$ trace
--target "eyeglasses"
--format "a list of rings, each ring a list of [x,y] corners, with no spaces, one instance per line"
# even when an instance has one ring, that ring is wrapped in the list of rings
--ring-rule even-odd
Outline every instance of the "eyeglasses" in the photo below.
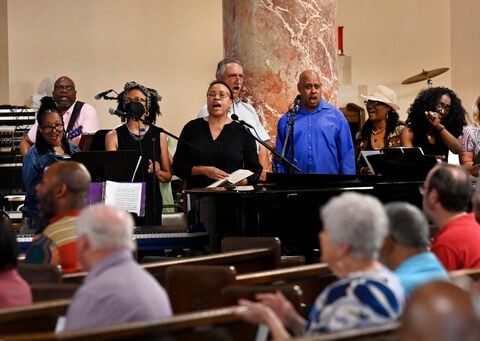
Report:
[[[146,99],[140,98],[136,97],[138,98],[126,98],[125,100],[125,104],[133,102],[137,102],[146,103]]]
[[[57,124],[53,126],[46,125],[42,127],[46,134],[47,133],[51,133],[54,129],[57,132],[62,132],[64,129],[64,125],[62,124]]]
[[[438,102],[436,105],[437,111],[441,111],[442,110],[446,113],[448,114],[450,110],[450,105],[447,105],[441,102]]]
[[[218,96],[220,99],[224,99],[228,97],[228,98],[230,97],[230,93],[226,92],[217,92],[219,93],[213,92],[208,92],[207,95],[208,98],[214,98]]]
[[[74,90],[74,86],[70,85],[65,86],[61,85],[58,85],[54,87],[54,90],[57,91],[70,91]]]
[[[427,190],[428,189],[425,185],[425,183],[421,183],[423,184],[419,185],[418,189],[420,194],[423,196]]]
[[[367,106],[375,106],[375,107],[379,105],[384,104],[383,102],[371,100],[366,100],[365,102],[364,100],[364,105]]]

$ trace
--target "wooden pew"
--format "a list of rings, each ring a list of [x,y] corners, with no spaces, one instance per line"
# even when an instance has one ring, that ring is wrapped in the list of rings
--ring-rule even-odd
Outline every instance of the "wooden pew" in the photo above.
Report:
[[[277,251],[269,247],[260,247],[251,249],[213,254],[203,256],[189,257],[142,264],[141,266],[150,273],[163,285],[165,284],[165,271],[170,267],[176,265],[198,264],[207,265],[233,265],[238,273],[243,273],[271,269],[275,268],[280,262]],[[85,271],[80,273],[70,274],[63,275],[63,283],[81,283],[86,275]]]
[[[30,284],[43,283],[60,283],[62,280],[62,271],[60,265],[42,264],[32,264],[18,263],[17,270],[22,277]]]
[[[238,319],[233,312],[234,307],[226,307],[224,308],[198,311],[193,313],[181,314],[160,320],[144,322],[135,322],[122,324],[114,326],[97,328],[85,330],[57,333],[49,332],[2,336],[2,340],[8,341],[21,340],[134,340],[144,339],[165,340],[253,340],[256,332],[256,326],[249,324]]]
[[[322,290],[336,279],[325,263],[320,263],[241,274],[236,274],[235,269],[229,266],[181,265],[172,266],[165,273],[165,288],[168,292],[174,313],[179,313],[201,309],[211,308],[235,304],[240,296],[239,292],[243,291],[244,297],[252,299],[255,293],[262,292],[273,292],[280,290],[293,299],[298,311],[303,314],[308,310]],[[296,293],[296,288],[301,291],[301,295]],[[237,292],[233,296],[232,291]]]
[[[65,314],[70,302],[69,298],[60,300],[54,300],[36,303],[31,304],[31,305],[0,309],[0,335],[8,334],[44,331],[53,331],[55,327],[58,317]]]
[[[392,322],[386,324],[375,326],[362,328],[330,333],[322,333],[312,336],[290,338],[291,341],[331,341],[335,340],[370,341],[395,341],[399,340],[400,322]]]
[[[451,280],[462,277],[467,277],[476,282],[476,281],[480,280],[480,268],[476,268],[478,269],[465,269],[450,271],[449,270],[448,274]]]
[[[313,263],[315,264],[310,264],[284,268],[268,270],[250,273],[240,274],[236,275],[236,284],[250,285],[255,284],[289,284],[298,285],[302,290],[302,296],[303,304],[312,304],[323,289],[337,279],[333,274],[326,263]]]

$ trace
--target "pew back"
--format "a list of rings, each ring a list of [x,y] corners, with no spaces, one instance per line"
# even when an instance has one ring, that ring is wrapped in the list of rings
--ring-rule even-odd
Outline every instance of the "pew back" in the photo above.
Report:
[[[208,255],[182,258],[142,264],[141,266],[158,280],[160,284],[165,285],[165,271],[170,267],[176,265],[192,265],[196,264],[207,265],[223,265],[234,266],[238,273],[243,273],[271,269],[275,268],[280,262],[276,250],[269,247],[263,247],[245,250],[234,251]],[[63,276],[63,282],[68,283],[81,283],[87,273],[76,273],[74,274],[67,274]]]
[[[64,315],[70,302],[69,298],[68,299],[56,300],[34,303],[30,305],[0,309],[0,335],[44,331],[53,331],[59,316]]]

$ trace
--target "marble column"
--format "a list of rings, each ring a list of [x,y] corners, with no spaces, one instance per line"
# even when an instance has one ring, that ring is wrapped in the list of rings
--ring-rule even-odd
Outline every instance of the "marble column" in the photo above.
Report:
[[[224,51],[225,57],[236,57],[244,63],[245,91],[242,98],[256,108],[262,122],[272,137],[272,145],[275,139],[277,121],[288,109],[298,92],[296,87],[300,73],[307,69],[313,69],[321,74],[323,98],[335,105],[338,91],[337,52],[336,0],[223,0],[223,17]]]

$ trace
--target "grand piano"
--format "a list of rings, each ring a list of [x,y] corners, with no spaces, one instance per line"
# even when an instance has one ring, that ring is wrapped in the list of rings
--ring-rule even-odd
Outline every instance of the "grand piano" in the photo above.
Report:
[[[308,262],[313,262],[315,258],[315,250],[319,250],[318,234],[322,226],[319,216],[319,208],[332,197],[346,191],[355,191],[375,196],[385,203],[393,201],[407,201],[421,208],[421,196],[418,189],[426,174],[424,170],[413,176],[371,176],[349,175],[289,174],[268,173],[266,182],[260,183],[251,190],[244,191],[240,189],[193,189],[185,191],[193,209],[195,223],[204,225],[210,235],[210,248],[214,252],[219,250],[221,238],[229,235],[244,236],[278,236],[281,240],[284,254],[303,254]]]

